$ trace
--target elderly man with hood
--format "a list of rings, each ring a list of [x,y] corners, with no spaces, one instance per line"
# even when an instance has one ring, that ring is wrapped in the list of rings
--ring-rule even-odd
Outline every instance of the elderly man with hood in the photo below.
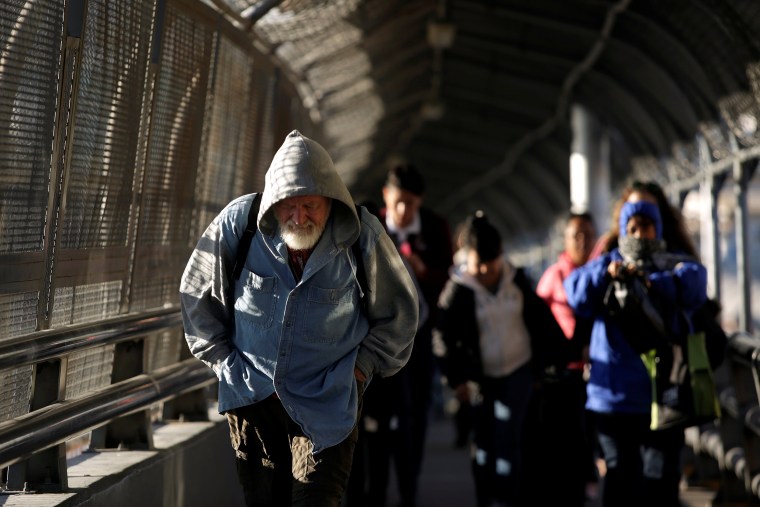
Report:
[[[418,315],[416,289],[396,249],[380,222],[363,208],[357,208],[325,149],[316,142],[293,130],[276,153],[266,175],[264,193],[243,196],[229,203],[203,233],[181,279],[180,295],[186,339],[192,353],[214,370],[219,380],[219,411],[227,415],[240,479],[248,505],[282,505],[339,506],[348,479],[357,433],[356,422],[365,385],[373,375],[388,376],[400,370],[410,357]],[[233,267],[247,226],[255,231],[244,263],[236,273]],[[250,209],[259,204],[255,225],[247,222]]]

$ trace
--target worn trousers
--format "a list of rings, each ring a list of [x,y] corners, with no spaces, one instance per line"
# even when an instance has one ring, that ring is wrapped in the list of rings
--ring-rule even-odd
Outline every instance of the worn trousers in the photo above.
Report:
[[[343,442],[314,454],[312,442],[303,432],[299,425],[290,418],[278,398],[272,396],[258,403],[231,410],[226,413],[230,429],[231,442],[235,451],[238,477],[243,489],[247,507],[282,507],[286,506],[335,507],[340,505],[349,477],[358,432],[356,425],[351,433]]]

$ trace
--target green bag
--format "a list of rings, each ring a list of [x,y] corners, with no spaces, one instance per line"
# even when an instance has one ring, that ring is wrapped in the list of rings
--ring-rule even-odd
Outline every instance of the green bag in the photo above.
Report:
[[[687,340],[688,361],[695,417],[699,420],[710,420],[720,417],[720,404],[716,392],[715,382],[706,347],[706,338],[704,332],[693,332],[688,335]]]
[[[651,379],[652,391],[652,406],[650,427],[654,430],[668,428],[680,425],[684,427],[708,422],[720,417],[720,407],[716,392],[714,379],[707,352],[704,332],[692,330],[687,336],[683,345],[674,343],[657,349],[652,349],[640,355]]]

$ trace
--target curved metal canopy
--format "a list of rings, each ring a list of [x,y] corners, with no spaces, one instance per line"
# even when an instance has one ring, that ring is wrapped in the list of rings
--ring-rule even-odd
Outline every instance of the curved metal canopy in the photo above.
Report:
[[[419,167],[428,180],[427,204],[456,224],[467,213],[479,208],[494,216],[508,237],[518,238],[548,227],[569,208],[570,105],[584,105],[612,135],[612,184],[623,180],[639,157],[649,160],[677,159],[698,134],[724,145],[732,108],[743,107],[736,94],[753,99],[747,68],[760,56],[760,2],[745,0],[509,0],[497,2],[482,0],[213,0],[216,5],[235,18],[278,59],[296,86],[339,170],[357,199],[377,200],[390,161],[405,159]]]

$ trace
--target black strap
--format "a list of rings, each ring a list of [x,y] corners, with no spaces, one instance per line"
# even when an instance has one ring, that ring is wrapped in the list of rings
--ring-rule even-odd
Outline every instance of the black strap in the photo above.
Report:
[[[241,274],[254,236],[257,230],[257,217],[261,201],[261,193],[258,193],[254,198],[248,213],[247,224],[243,235],[240,240],[237,254],[233,269],[233,274],[234,280],[239,280]],[[362,299],[362,304],[366,311],[368,290],[367,287],[367,281],[361,249],[358,238],[352,245],[352,249],[357,265],[357,280],[364,295]],[[361,207],[356,204],[356,211],[361,221]]]
[[[261,193],[258,193],[254,198],[248,213],[246,228],[242,237],[240,240],[237,254],[233,269],[233,276],[234,280],[239,280],[241,274],[254,236],[257,230],[257,216],[261,201]]]

